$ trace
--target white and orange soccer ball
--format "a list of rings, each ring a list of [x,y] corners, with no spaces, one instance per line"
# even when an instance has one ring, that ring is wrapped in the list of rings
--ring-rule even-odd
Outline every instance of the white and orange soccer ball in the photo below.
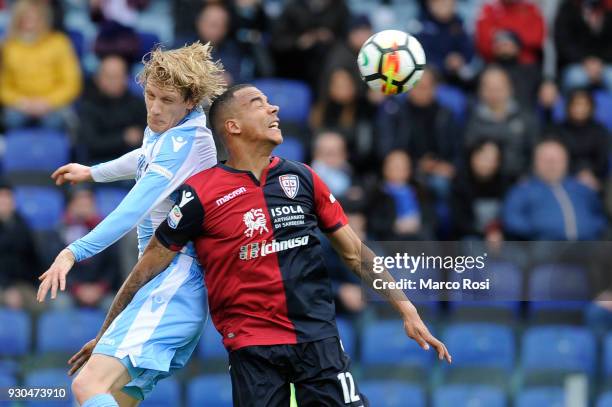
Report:
[[[361,48],[358,57],[358,64],[362,77],[369,87],[386,95],[392,95],[406,92],[415,86],[422,76],[426,61],[425,53],[422,46],[416,38],[404,32],[396,30],[386,30],[377,33],[370,37]]]

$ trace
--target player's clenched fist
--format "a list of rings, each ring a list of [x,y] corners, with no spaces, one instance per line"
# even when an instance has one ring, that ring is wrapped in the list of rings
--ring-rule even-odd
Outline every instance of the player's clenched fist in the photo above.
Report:
[[[63,166],[57,169],[50,177],[55,180],[56,185],[61,185],[69,181],[71,185],[76,184],[80,182],[93,181],[91,174],[91,168],[87,166],[75,163],[71,163]]]
[[[65,291],[66,281],[66,276],[76,261],[72,252],[67,249],[63,249],[58,255],[53,263],[48,270],[39,277],[41,283],[38,290],[37,299],[39,302],[43,302],[46,297],[47,293],[51,288],[51,299],[56,299],[58,287],[61,291]]]

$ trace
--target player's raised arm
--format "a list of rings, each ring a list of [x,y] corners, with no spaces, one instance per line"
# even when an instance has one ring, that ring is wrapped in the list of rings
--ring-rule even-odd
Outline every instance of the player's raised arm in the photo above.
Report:
[[[95,346],[115,319],[126,307],[140,288],[168,267],[178,252],[168,249],[163,245],[153,236],[150,241],[141,257],[117,293],[109,310],[102,326],[96,338],[89,342],[67,362],[72,365],[68,375],[71,375],[77,371],[89,358]]]
[[[345,225],[335,231],[327,235],[335,250],[351,270],[370,287],[375,279],[381,279],[386,282],[396,281],[386,269],[383,273],[374,273],[374,259],[375,255],[359,238],[349,225]],[[434,347],[440,360],[445,359],[450,363],[451,357],[445,345],[431,334],[421,319],[416,309],[402,290],[383,289],[376,291],[382,294],[399,313],[403,320],[405,330],[408,336],[416,341],[423,349],[428,350],[430,345]],[[389,287],[388,283],[385,287]]]

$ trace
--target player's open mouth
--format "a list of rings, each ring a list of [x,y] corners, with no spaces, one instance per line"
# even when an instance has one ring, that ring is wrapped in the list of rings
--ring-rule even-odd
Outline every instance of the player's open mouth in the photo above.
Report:
[[[280,124],[280,122],[279,121],[275,121],[271,123],[270,122],[269,128],[273,128],[278,129]]]

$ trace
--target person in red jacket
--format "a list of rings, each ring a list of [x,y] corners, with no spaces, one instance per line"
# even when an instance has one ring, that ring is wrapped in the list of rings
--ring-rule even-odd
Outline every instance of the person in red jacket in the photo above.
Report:
[[[477,21],[475,38],[477,49],[486,62],[491,62],[504,54],[518,52],[518,61],[522,64],[540,63],[546,28],[544,19],[537,6],[525,0],[496,0],[485,4],[482,8]],[[510,49],[514,47],[518,49]]]

